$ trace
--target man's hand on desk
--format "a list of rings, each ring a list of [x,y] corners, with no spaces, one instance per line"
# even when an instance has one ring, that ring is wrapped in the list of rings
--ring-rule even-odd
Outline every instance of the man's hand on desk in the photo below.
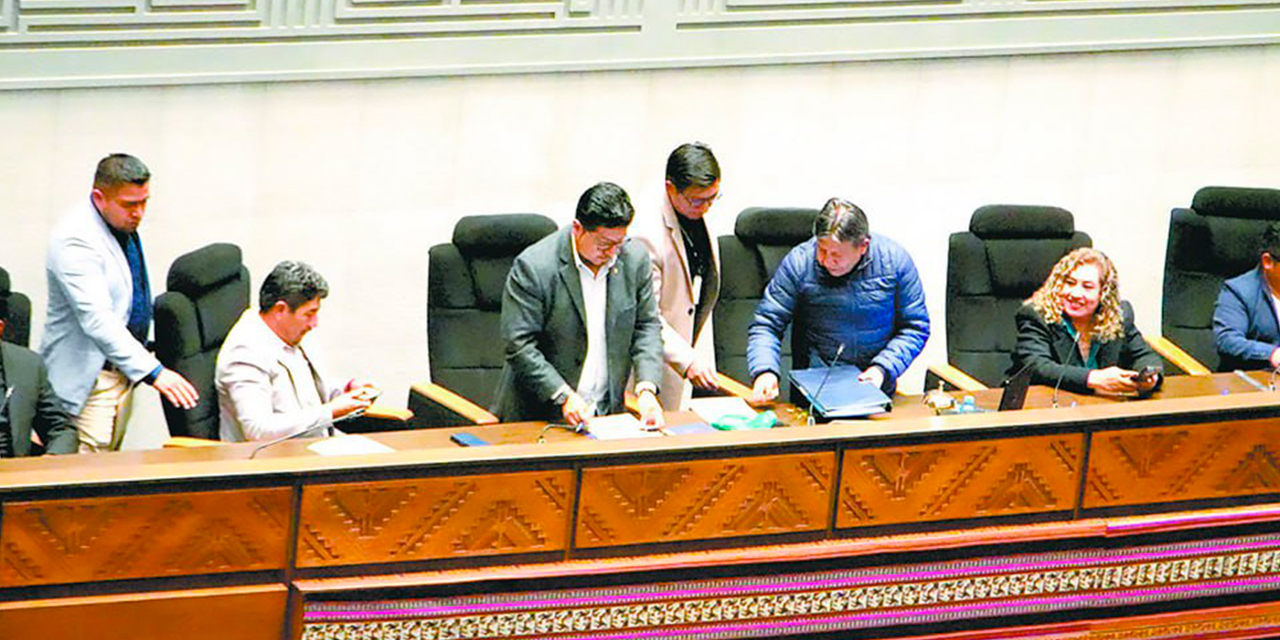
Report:
[[[779,383],[777,375],[771,372],[765,372],[756,377],[752,391],[751,403],[756,404],[763,404],[774,400],[779,395]]]
[[[1280,369],[1280,346],[1271,352],[1269,359],[1272,369]]]
[[[871,365],[858,376],[858,381],[862,383],[870,384],[878,389],[883,388],[885,377],[885,372],[879,365]]]
[[[567,424],[576,427],[583,424],[589,415],[593,413],[592,409],[580,395],[573,391],[568,391],[566,399],[561,407],[563,416]]]
[[[699,387],[705,389],[715,390],[719,389],[719,384],[715,368],[701,361],[695,360],[686,371],[686,378]]]
[[[637,397],[637,404],[639,408],[640,418],[645,427],[651,429],[658,429],[665,426],[663,414],[663,410],[659,401],[653,391],[646,389],[639,393]]]
[[[373,403],[367,392],[368,387],[361,387],[337,396],[324,405],[330,409],[332,419],[338,419],[358,410],[366,409]]]

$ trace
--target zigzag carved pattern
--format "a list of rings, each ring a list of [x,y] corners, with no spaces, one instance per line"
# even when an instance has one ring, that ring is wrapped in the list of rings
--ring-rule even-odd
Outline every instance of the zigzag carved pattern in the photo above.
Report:
[[[746,535],[769,535],[812,530],[826,526],[833,506],[830,491],[835,477],[834,454],[825,452],[713,460],[657,463],[584,469],[576,523],[576,546],[583,548],[721,538]]]
[[[396,480],[309,486],[303,488],[298,555],[299,567],[317,567],[561,550],[568,540],[566,507],[573,492],[573,470],[564,470]],[[343,509],[333,508],[339,502]]]
[[[512,502],[500,501],[493,504],[486,515],[471,529],[454,541],[454,548],[460,552],[488,550],[511,550],[515,549],[532,550],[545,546],[545,537],[536,525],[522,514]]]
[[[1219,490],[1225,492],[1236,492],[1262,490],[1275,490],[1280,489],[1280,466],[1277,462],[1275,455],[1262,444],[1258,444],[1249,451],[1241,460],[1234,470],[1223,479],[1218,485]]]
[[[110,560],[98,570],[97,576],[101,578],[109,578],[125,574],[130,566],[138,562],[141,555],[149,551],[152,545],[152,540],[159,532],[172,529],[177,520],[193,511],[192,504],[183,500],[170,500],[141,526],[135,529],[124,546],[109,555]]]
[[[1184,430],[1177,432],[1149,433],[1121,436],[1111,436],[1110,442],[1120,454],[1120,458],[1124,461],[1138,478],[1149,478],[1155,466],[1164,462],[1178,450],[1188,435]]]
[[[875,520],[875,516],[869,507],[850,488],[846,486],[841,494],[841,505],[843,509],[843,513],[847,513],[852,518],[859,524],[864,524]]]
[[[723,529],[726,533],[755,533],[773,531],[789,531],[811,524],[804,511],[789,498],[784,488],[778,482],[766,482],[743,504],[741,509],[726,522]]]
[[[1216,460],[1223,450],[1236,436],[1236,430],[1228,427],[1216,430],[1213,439],[1207,447],[1194,458],[1191,465],[1187,467],[1180,477],[1171,484],[1168,495],[1179,495],[1185,493],[1189,485],[1194,481]]]
[[[663,503],[679,483],[687,477],[689,472],[688,468],[663,468],[613,473],[605,476],[615,496],[628,510],[633,517],[648,518]]]
[[[382,530],[384,526],[396,516],[406,504],[416,496],[414,487],[377,488],[364,488],[330,491],[325,493],[325,499],[331,508],[350,526],[353,533],[362,538],[376,537]]]
[[[584,531],[590,535],[590,542],[599,543],[612,543],[617,537],[617,533],[607,525],[600,513],[589,507],[585,507],[580,511],[579,522],[579,532]]]
[[[279,525],[288,521],[291,489],[270,488],[54,500],[4,504],[0,537],[4,542],[0,564],[0,583],[9,586],[53,584],[163,576],[177,576],[280,569],[285,565],[285,528]]]
[[[664,538],[687,532],[691,528],[710,510],[714,503],[720,500],[742,474],[744,467],[734,464],[730,464],[716,477],[714,481],[703,486],[699,493],[690,505],[676,518],[669,524],[663,532]]]
[[[1024,462],[1012,466],[1004,477],[987,496],[978,501],[979,512],[1018,512],[1030,509],[1047,509],[1057,506],[1057,500],[1043,479]]]
[[[1275,444],[1280,441],[1280,423],[1269,420],[1247,420],[1164,427],[1133,428],[1099,435],[1090,461],[1084,507],[1089,508],[1174,501],[1239,497],[1280,492],[1280,460]],[[1108,493],[1094,489],[1101,482],[1112,491]]]
[[[940,448],[920,451],[906,451],[884,454],[870,454],[861,456],[861,465],[865,472],[875,480],[877,485],[894,499],[900,500],[906,497],[933,469],[944,452]]]
[[[812,459],[800,461],[799,465],[800,469],[811,482],[813,488],[819,491],[825,492],[829,490],[831,479],[831,467],[823,465],[820,460]]]
[[[837,527],[841,528],[1045,512],[1061,509],[1064,500],[1074,499],[1079,480],[1084,440],[1082,435],[1047,435],[911,446],[846,450],[843,459]]]
[[[964,489],[991,460],[996,453],[996,449],[992,447],[982,447],[972,455],[962,469],[954,475],[948,485],[939,492],[931,502],[927,503],[920,513],[921,516],[935,515],[946,509],[960,492]]]

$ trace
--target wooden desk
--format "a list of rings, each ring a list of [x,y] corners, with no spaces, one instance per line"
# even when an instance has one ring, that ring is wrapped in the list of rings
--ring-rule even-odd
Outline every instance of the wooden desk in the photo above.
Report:
[[[691,624],[690,593],[738,584],[765,591],[772,577],[788,575],[789,584],[871,579],[877,570],[903,576],[964,571],[919,553],[948,547],[946,558],[980,562],[985,588],[1008,583],[1004,566],[1027,552],[1026,567],[1066,562],[1092,577],[1133,555],[1178,558],[1137,571],[1182,571],[1198,562],[1252,562],[1249,580],[1226,583],[1224,576],[1186,578],[1169,597],[1255,598],[1271,589],[1280,563],[1269,537],[1280,523],[1280,397],[1223,375],[1206,378],[1170,378],[1156,398],[1138,401],[1061,394],[1059,409],[1046,409],[1052,390],[1033,388],[1025,411],[939,417],[926,415],[916,398],[899,398],[891,419],[630,441],[596,442],[555,430],[537,445],[538,424],[466,428],[501,446],[462,448],[449,444],[450,429],[376,434],[394,453],[330,458],[311,455],[303,441],[282,443],[248,460],[254,445],[0,461],[0,638],[119,637],[226,637],[219,619],[241,609],[239,637],[366,637],[375,623],[349,611],[345,601],[372,598],[400,604],[432,598],[431,613],[375,622],[446,635],[464,627],[479,637],[510,636],[522,622],[495,613],[441,614],[471,597],[517,602],[555,588],[589,600],[595,585],[612,583],[638,599],[658,584],[681,585],[661,598],[618,611],[580,611],[553,597],[527,614],[536,637],[538,616],[570,625],[562,630],[667,634]],[[785,609],[747,616],[745,599],[720,602],[726,609],[696,614],[746,622],[725,634],[844,629],[864,628],[881,614],[813,622],[817,598],[835,598],[800,589]],[[980,629],[1027,623],[1022,592],[1002,595],[1001,606],[934,615],[902,600],[882,623],[938,632],[927,620],[964,620]],[[1099,585],[1077,599],[1053,600],[1056,619],[1097,620],[1161,614],[1139,607],[1117,614],[1087,603],[1103,594],[1149,602],[1137,587],[1121,593]],[[105,622],[138,618],[178,621],[120,631]],[[1188,546],[1169,551],[1158,536],[1175,528]],[[1252,559],[1227,558],[1225,548],[1254,548]],[[1247,607],[1225,615],[1237,621],[1262,615]],[[1056,561],[1053,549],[1086,549]],[[643,614],[652,624],[610,618]],[[992,403],[999,392],[985,392],[977,402]]]

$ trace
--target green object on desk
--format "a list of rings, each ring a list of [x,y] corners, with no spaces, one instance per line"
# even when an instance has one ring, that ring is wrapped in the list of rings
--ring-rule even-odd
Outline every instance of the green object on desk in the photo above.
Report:
[[[753,416],[735,415],[725,415],[710,424],[717,429],[725,431],[769,429],[776,425],[778,421],[775,413],[771,410],[762,412]]]

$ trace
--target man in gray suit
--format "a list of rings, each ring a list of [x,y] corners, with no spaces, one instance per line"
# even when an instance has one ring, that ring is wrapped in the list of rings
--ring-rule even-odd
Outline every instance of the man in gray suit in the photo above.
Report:
[[[122,440],[132,387],[141,381],[152,385],[172,404],[188,409],[195,406],[197,391],[179,374],[164,367],[146,347],[152,319],[152,297],[138,230],[149,198],[150,171],[138,158],[125,154],[112,154],[98,163],[90,198],[80,204],[54,229],[46,265],[49,294],[45,328],[41,348],[53,387],[79,432],[81,452],[117,449]]]
[[[616,185],[605,181],[588,189],[579,200],[573,224],[531,245],[517,257],[508,276],[502,305],[501,330],[506,346],[506,359],[493,410],[504,421],[535,420],[562,420],[577,426],[593,416],[623,412],[626,381],[634,369],[637,398],[643,421],[650,427],[662,427],[662,408],[656,395],[662,372],[661,323],[652,287],[650,260],[643,247],[627,241],[627,231],[635,212],[626,192]]]
[[[15,344],[0,341],[0,458],[29,456],[32,450],[32,429],[38,434],[47,453],[68,454],[77,452],[77,435],[48,380],[44,364],[35,352]],[[8,316],[8,277],[0,281],[0,335],[4,334],[5,320]]]

